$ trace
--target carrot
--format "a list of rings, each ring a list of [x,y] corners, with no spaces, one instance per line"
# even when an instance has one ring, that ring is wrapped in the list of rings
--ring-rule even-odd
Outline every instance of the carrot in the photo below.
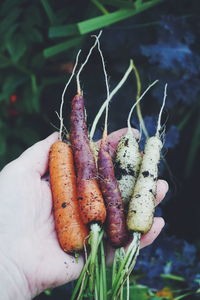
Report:
[[[162,106],[159,114],[156,133],[155,136],[148,138],[145,147],[141,165],[138,177],[135,185],[133,194],[130,200],[129,205],[127,220],[127,226],[129,230],[133,232],[133,240],[129,246],[127,251],[120,265],[117,276],[116,276],[111,293],[112,293],[112,299],[114,300],[120,292],[122,286],[130,274],[136,262],[137,257],[139,253],[139,248],[141,233],[145,233],[149,231],[152,225],[155,207],[156,187],[156,183],[158,175],[158,165],[160,158],[160,153],[163,145],[162,140],[162,135],[160,134],[161,128],[161,117],[163,109],[165,104],[166,96],[166,92],[167,84],[165,87],[165,92]],[[122,270],[126,270],[123,274]]]
[[[101,189],[106,203],[107,216],[106,225],[106,231],[110,241],[112,245],[116,248],[123,246],[127,243],[129,237],[126,225],[124,206],[122,202],[121,195],[116,178],[115,178],[113,162],[109,152],[109,146],[107,140],[107,136],[105,132],[101,142],[99,152],[98,163]]]
[[[81,214],[82,219],[85,224],[91,224],[95,222],[102,224],[104,223],[106,216],[106,211],[102,194],[99,187],[97,178],[98,178],[96,163],[91,149],[87,129],[85,117],[84,99],[82,95],[78,94],[72,99],[72,106],[70,122],[71,134],[70,134],[73,150],[76,169],[77,179],[77,190],[78,198]]]
[[[88,235],[88,231],[86,227],[83,223],[80,217],[80,213],[77,200],[76,187],[76,181],[72,150],[69,143],[65,143],[61,141],[57,141],[51,146],[49,158],[49,166],[51,189],[53,197],[53,207],[55,223],[55,226],[59,242],[62,249],[67,252],[72,252],[82,250],[86,241]]]
[[[161,117],[163,109],[165,104],[166,94],[166,90],[167,86],[165,86],[165,94],[162,107],[159,114],[157,128],[155,136],[148,138],[144,149],[144,153],[138,179],[135,186],[133,194],[130,201],[129,206],[127,221],[128,229],[134,231],[144,233],[148,232],[152,226],[155,207],[156,185],[158,174],[158,166],[160,159],[160,155],[163,144],[162,139],[160,134],[161,126]]]
[[[90,143],[87,131],[84,103],[84,99],[82,95],[78,94],[72,99],[72,107],[70,121],[70,126],[71,132],[70,136],[72,145],[76,169],[77,181],[77,195],[82,219],[85,224],[90,226],[90,235],[89,242],[91,246],[91,261],[88,267],[90,275],[89,288],[91,293],[93,293],[95,277],[95,264],[100,235],[102,239],[100,224],[101,226],[104,222],[106,217],[106,210],[103,197],[98,182],[98,177],[96,163],[92,151],[90,147]]]
[[[90,227],[90,232],[89,243],[91,247],[91,252],[89,258],[88,271],[90,275],[89,282],[89,290],[92,296],[95,283],[95,275],[96,259],[99,243],[103,236],[101,226],[104,222],[106,218],[106,210],[103,197],[98,182],[98,175],[96,163],[88,133],[87,127],[83,93],[81,91],[79,79],[80,73],[87,61],[93,49],[97,43],[100,34],[99,34],[85,61],[82,65],[77,74],[77,93],[73,99],[70,118],[70,137],[72,145],[77,177],[77,195],[82,219],[84,223]],[[72,299],[77,296],[74,293]],[[83,283],[81,289],[84,290]],[[87,279],[86,282],[85,289],[87,286]]]
[[[135,137],[131,128],[131,124],[130,120],[134,109],[138,104],[151,87],[158,81],[156,80],[150,85],[148,87],[138,99],[132,107],[129,113],[127,124],[128,129],[126,134],[122,136],[117,146],[115,160],[115,174],[118,181],[118,185],[121,192],[123,204],[127,205],[128,204],[133,193],[135,183],[138,176],[139,171],[142,158],[139,148],[138,142]]]
[[[107,217],[106,222],[106,231],[110,241],[113,246],[117,248],[120,247],[126,243],[128,239],[128,232],[126,226],[125,216],[124,211],[124,207],[122,201],[121,196],[115,176],[114,172],[114,168],[111,156],[109,152],[109,147],[107,137],[108,110],[109,100],[106,104],[105,122],[103,136],[100,145],[98,159],[98,168],[100,180],[99,180],[101,188],[102,193],[106,204]],[[99,52],[101,56],[105,78],[106,84],[107,95],[107,99],[110,99],[110,95],[109,91],[108,80],[103,56],[98,43]]]

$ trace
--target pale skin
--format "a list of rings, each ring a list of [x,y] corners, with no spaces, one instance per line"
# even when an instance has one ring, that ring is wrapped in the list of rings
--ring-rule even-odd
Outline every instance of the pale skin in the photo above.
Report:
[[[58,132],[53,134],[29,148],[18,158],[4,167],[0,174],[0,268],[1,298],[5,300],[28,300],[33,298],[46,289],[61,285],[76,279],[79,275],[85,262],[81,254],[77,262],[73,256],[66,254],[60,247],[56,235],[52,210],[52,198],[49,183],[44,177],[48,169],[48,156],[50,147],[54,142],[58,140]],[[142,237],[141,244],[141,248],[151,244],[159,234],[165,224],[163,218],[155,218],[154,223],[150,231]],[[158,180],[157,189],[157,196],[156,200],[157,204],[163,199],[168,189],[168,184],[162,180]],[[109,135],[109,139],[114,153],[117,142],[126,129],[122,129]]]

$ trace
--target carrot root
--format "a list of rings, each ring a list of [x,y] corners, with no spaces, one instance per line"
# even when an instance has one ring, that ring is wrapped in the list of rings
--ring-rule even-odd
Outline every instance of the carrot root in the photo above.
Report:
[[[59,141],[53,144],[50,150],[49,161],[50,180],[53,199],[53,207],[54,211],[56,232],[57,232],[59,242],[63,250],[68,252],[77,251],[83,249],[84,244],[88,235],[88,231],[86,227],[81,220],[80,216],[80,212],[77,200],[76,189],[76,180],[74,167],[72,150],[69,144]]]

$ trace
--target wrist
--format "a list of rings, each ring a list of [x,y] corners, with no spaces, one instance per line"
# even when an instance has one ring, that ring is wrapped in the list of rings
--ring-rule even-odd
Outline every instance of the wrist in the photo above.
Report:
[[[24,273],[20,270],[15,262],[11,260],[7,256],[0,253],[0,271],[1,291],[1,295],[2,299],[7,300],[13,300],[11,299],[20,300],[28,300],[32,299],[31,291],[30,291],[28,282]]]

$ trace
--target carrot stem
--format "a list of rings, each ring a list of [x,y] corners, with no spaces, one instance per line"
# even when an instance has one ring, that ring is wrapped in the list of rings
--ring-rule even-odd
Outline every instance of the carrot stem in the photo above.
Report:
[[[118,249],[115,250],[113,265],[112,270],[112,287],[113,285],[114,284],[117,272],[117,253]]]
[[[129,246],[127,251],[125,255],[120,264],[120,266],[117,275],[113,284],[111,293],[112,297],[111,299],[114,300],[115,298],[115,296],[119,295],[122,286],[125,282],[127,278],[128,274],[129,276],[135,264],[136,260],[139,250],[139,246],[141,234],[135,231],[133,240]]]
[[[103,242],[102,240],[100,245],[101,261],[101,266],[102,282],[102,290],[100,292],[103,296],[102,300],[107,300],[107,283],[106,268],[105,255]]]
[[[130,297],[129,288],[130,283],[129,276],[127,276],[127,289],[126,287],[127,291],[127,298],[125,299],[129,300]]]
[[[98,254],[96,257],[96,263],[95,274],[96,278],[95,283],[95,288],[97,292],[97,295],[100,295],[101,298],[100,287],[101,289],[100,275],[98,259]]]
[[[126,81],[128,77],[132,70],[132,61],[130,61],[130,64],[127,70],[122,78],[115,88],[112,91],[109,96],[104,102],[101,107],[94,120],[90,131],[90,138],[92,141],[96,128],[97,124],[105,109],[107,105],[107,104],[119,90]]]
[[[91,230],[90,234],[89,243],[91,247],[91,258],[89,266],[89,277],[90,275],[89,284],[89,290],[92,294],[94,290],[95,272],[95,264],[98,248],[100,243],[103,236],[103,230],[101,230],[101,227],[96,223],[95,223],[91,225]]]
[[[76,298],[77,294],[79,290],[81,291],[87,280],[86,275],[89,263],[90,263],[91,258],[91,254],[90,254],[82,270],[81,275],[80,275],[78,280],[74,289],[71,297],[70,300],[80,299],[80,291],[79,294],[78,298]]]

